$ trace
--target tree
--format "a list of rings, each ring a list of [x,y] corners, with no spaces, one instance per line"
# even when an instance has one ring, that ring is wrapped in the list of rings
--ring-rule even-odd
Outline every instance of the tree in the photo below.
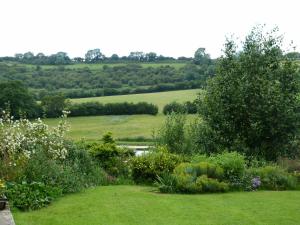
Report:
[[[59,94],[58,95],[48,96],[43,97],[42,102],[41,100],[41,105],[45,114],[47,115],[45,116],[51,118],[60,116],[64,113],[61,112],[66,109],[69,103],[68,102],[64,96],[65,95]]]
[[[104,59],[106,57],[101,53],[100,49],[95,49],[91,50],[87,50],[89,51],[85,54],[85,61],[88,62],[93,63],[98,62]]]
[[[9,110],[11,115],[18,119],[22,116],[26,117],[31,118],[39,116],[40,111],[39,110],[38,106],[34,100],[33,96],[28,90],[21,82],[17,81],[10,81],[8,82],[0,83],[0,110],[2,111]]]
[[[194,56],[194,63],[198,65],[202,65],[205,64],[203,65],[207,64],[206,65],[211,63],[211,60],[210,55],[205,52],[205,48],[198,48],[195,53]]]
[[[299,113],[300,105],[298,96],[299,92],[299,76],[297,64],[285,57],[281,49],[282,43],[282,37],[277,35],[275,28],[270,34],[264,34],[262,27],[255,27],[247,37],[243,45],[242,51],[237,52],[237,46],[233,41],[228,40],[225,45],[225,54],[220,60],[217,69],[217,75],[209,81],[207,91],[203,99],[199,99],[201,112],[204,122],[202,128],[205,128],[205,132],[198,132],[205,135],[199,136],[198,142],[203,150],[207,152],[229,149],[240,151],[251,157],[260,157],[270,160],[276,160],[277,157],[285,155],[293,156],[295,153],[293,146],[298,142],[300,123],[300,117]]]

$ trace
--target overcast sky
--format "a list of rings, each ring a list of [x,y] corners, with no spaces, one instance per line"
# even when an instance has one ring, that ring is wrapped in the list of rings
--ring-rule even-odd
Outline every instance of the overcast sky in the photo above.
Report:
[[[226,36],[233,34],[242,39],[255,24],[267,24],[268,28],[277,25],[287,41],[293,40],[295,45],[300,46],[300,28],[299,24],[300,18],[300,0],[294,0],[0,0],[0,56],[11,56],[15,54],[31,51],[35,53],[42,52],[48,55],[60,51],[67,52],[71,57],[83,56],[88,49],[100,48],[102,53],[108,56],[114,53],[121,55],[128,55],[130,51],[154,52],[167,56],[192,56],[198,47],[205,47],[207,52],[213,57],[217,57],[221,54]]]

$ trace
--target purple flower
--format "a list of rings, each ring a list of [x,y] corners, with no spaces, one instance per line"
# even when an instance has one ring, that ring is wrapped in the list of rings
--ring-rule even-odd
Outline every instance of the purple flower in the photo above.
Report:
[[[251,181],[252,187],[255,191],[258,187],[259,189],[259,187],[261,184],[261,182],[260,177],[254,177]]]

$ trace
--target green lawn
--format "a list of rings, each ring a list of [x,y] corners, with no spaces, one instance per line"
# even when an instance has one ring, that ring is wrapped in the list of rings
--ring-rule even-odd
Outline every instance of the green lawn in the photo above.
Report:
[[[224,225],[296,225],[300,224],[300,191],[291,191],[277,192],[273,191],[245,192],[218,194],[188,195],[181,195],[161,194],[153,192],[153,188],[137,186],[106,186],[88,190],[78,194],[69,195],[58,200],[48,207],[38,211],[28,212],[14,212],[13,214],[17,225],[201,225],[213,225],[211,224]]]
[[[101,139],[102,135],[107,132],[112,132],[115,138],[135,138],[137,137],[152,138],[153,131],[158,130],[162,125],[165,119],[165,115],[160,114],[156,116],[147,115],[115,116],[99,116],[77,117],[71,117],[67,119],[70,126],[70,130],[67,136],[75,140],[79,140],[83,139],[88,140],[97,140]],[[44,119],[45,123],[51,126],[58,125],[58,119]],[[192,120],[197,116],[193,115],[188,115],[188,120]]]
[[[111,96],[99,97],[85,98],[71,99],[72,102],[80,103],[84,102],[93,101],[98,101],[104,103],[108,103],[123,102],[127,101],[128,102],[143,102],[141,101],[152,103],[158,105],[161,111],[164,106],[165,105],[173,101],[182,102],[189,101],[193,101],[201,91],[200,89],[193,89],[189,90],[172,91],[164,92],[149,93],[143,94],[135,94],[127,95]]]

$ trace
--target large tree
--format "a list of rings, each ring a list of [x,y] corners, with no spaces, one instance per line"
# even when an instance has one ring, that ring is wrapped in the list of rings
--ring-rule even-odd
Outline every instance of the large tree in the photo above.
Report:
[[[0,83],[0,110],[9,110],[11,115],[15,117],[16,118],[18,118],[22,116],[31,118],[39,116],[40,112],[40,110],[34,99],[32,95],[28,90],[21,82],[17,81],[8,81],[10,82],[6,82]]]
[[[264,33],[262,27],[255,27],[246,38],[241,50],[239,51],[234,41],[228,40],[225,46],[224,56],[219,60],[219,64],[217,70],[217,75],[209,82],[205,96],[200,102],[201,113],[203,118],[205,130],[200,131],[202,135],[198,141],[204,150],[208,152],[228,149],[229,150],[237,150],[243,152],[249,156],[260,157],[270,160],[275,160],[278,156],[285,155],[291,156],[295,153],[294,146],[298,139],[300,118],[299,113],[300,106],[299,101],[299,69],[297,64],[285,57],[281,48],[282,44],[282,37],[277,35],[276,29],[269,33]]]

